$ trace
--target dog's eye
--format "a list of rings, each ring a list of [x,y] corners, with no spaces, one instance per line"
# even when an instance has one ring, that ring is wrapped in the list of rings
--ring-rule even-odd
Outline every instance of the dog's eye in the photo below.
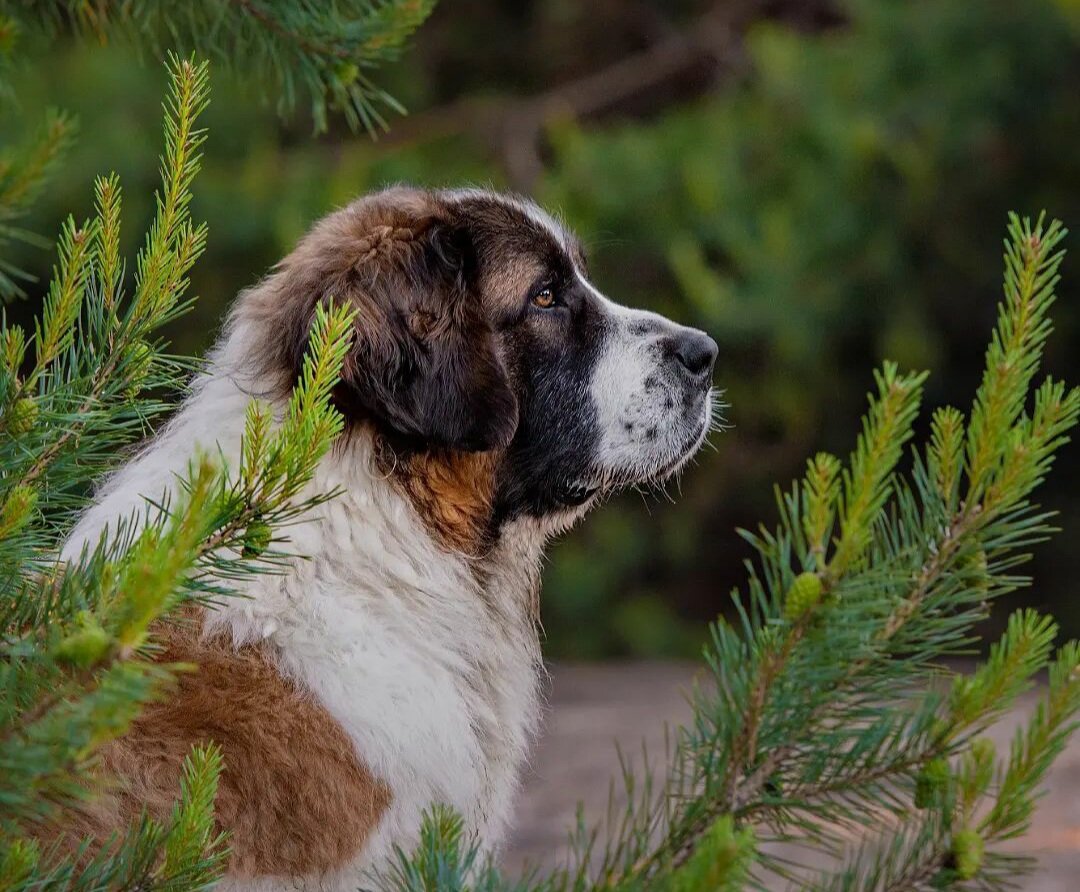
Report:
[[[533,295],[532,299],[532,303],[539,308],[546,309],[553,307],[556,301],[554,290],[550,287],[544,287]]]

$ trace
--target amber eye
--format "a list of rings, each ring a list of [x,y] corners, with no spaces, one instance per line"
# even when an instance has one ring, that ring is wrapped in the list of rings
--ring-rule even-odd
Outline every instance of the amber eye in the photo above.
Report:
[[[543,309],[551,308],[555,303],[555,295],[553,289],[549,287],[544,287],[533,295],[532,299],[532,303],[536,306]]]

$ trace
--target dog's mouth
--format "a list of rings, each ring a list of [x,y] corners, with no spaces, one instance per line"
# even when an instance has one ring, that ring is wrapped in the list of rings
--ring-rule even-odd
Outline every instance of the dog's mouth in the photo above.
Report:
[[[688,442],[678,452],[674,457],[652,472],[646,475],[635,483],[648,486],[653,485],[660,485],[676,474],[695,456],[707,437],[710,427],[707,411],[700,427],[693,435],[688,438]]]
[[[575,508],[583,505],[598,495],[604,487],[599,483],[588,483],[580,481],[566,483],[559,495],[559,500],[565,508]]]
[[[713,394],[711,390],[706,396],[698,424],[688,433],[684,441],[675,453],[654,466],[598,473],[596,477],[583,480],[568,481],[560,494],[560,500],[565,508],[577,508],[597,498],[631,486],[659,486],[680,471],[697,453],[714,427],[713,421],[714,407]]]

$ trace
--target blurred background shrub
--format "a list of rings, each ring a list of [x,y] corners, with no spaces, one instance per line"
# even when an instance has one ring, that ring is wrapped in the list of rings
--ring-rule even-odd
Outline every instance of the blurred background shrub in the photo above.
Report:
[[[319,215],[365,191],[399,179],[434,185],[480,183],[525,191],[564,215],[590,246],[593,279],[612,297],[706,328],[722,345],[716,383],[727,390],[732,425],[668,491],[675,500],[630,494],[596,514],[554,549],[546,575],[543,612],[550,656],[578,658],[691,655],[704,638],[704,621],[724,610],[748,552],[732,529],[772,517],[772,484],[797,476],[811,451],[850,449],[873,366],[885,357],[932,371],[930,402],[961,402],[973,391],[1000,290],[997,263],[1006,210],[1047,211],[1080,229],[1080,4],[1077,0],[737,0],[715,3],[693,0],[445,0],[383,82],[411,111],[375,142],[332,121],[330,133],[311,140],[308,120],[280,121],[256,85],[215,74],[206,161],[193,213],[210,224],[209,249],[192,277],[200,303],[170,333],[177,352],[204,351],[235,292],[255,281]],[[54,234],[68,208],[90,209],[91,175],[115,168],[126,188],[128,220],[150,217],[151,207],[135,203],[152,192],[162,76],[126,52],[73,42],[33,46],[15,88],[23,107],[0,122],[6,131],[54,104],[79,114],[78,142],[27,227]],[[1069,637],[1080,633],[1075,581],[1080,578],[1080,450],[1065,449],[1048,500],[1066,531],[1037,554],[1028,601],[1055,612]],[[1080,368],[1080,258],[1067,263],[1048,365],[1074,381]],[[53,257],[39,248],[23,247],[11,259],[44,278]],[[7,310],[21,321],[40,299],[32,286],[32,298]]]

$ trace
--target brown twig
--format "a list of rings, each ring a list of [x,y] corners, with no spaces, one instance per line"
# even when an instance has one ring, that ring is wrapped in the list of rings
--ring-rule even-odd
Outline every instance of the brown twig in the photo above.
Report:
[[[513,187],[528,190],[543,170],[540,148],[545,127],[558,118],[594,119],[632,103],[664,85],[699,74],[698,80],[711,88],[724,72],[739,72],[745,63],[740,40],[746,24],[759,13],[763,0],[747,0],[743,3],[722,3],[681,30],[663,29],[664,36],[651,46],[627,56],[595,72],[530,97],[515,97],[501,100],[466,98],[406,118],[379,142],[384,150],[464,133],[474,133],[489,145],[492,154],[500,160]]]

